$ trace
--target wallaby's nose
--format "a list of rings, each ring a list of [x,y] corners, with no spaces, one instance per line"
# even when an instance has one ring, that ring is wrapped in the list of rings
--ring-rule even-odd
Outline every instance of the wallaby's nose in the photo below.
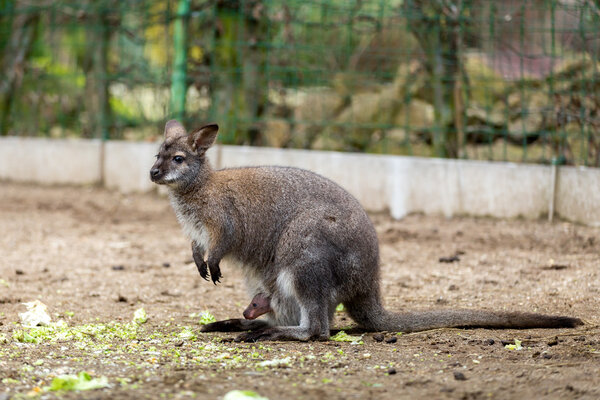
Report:
[[[151,169],[150,174],[151,178],[156,178],[160,174],[160,170],[157,168],[153,168],[155,169]]]

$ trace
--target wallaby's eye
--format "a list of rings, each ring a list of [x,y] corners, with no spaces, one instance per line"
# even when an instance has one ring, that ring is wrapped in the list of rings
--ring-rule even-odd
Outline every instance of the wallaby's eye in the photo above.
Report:
[[[257,307],[257,304],[256,303],[252,303],[252,307]]]
[[[178,155],[173,157],[173,161],[179,164],[183,163],[184,159],[184,157]]]

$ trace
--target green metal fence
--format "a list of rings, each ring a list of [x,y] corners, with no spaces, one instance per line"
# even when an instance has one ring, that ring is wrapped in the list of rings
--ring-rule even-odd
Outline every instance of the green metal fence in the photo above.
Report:
[[[156,140],[166,119],[178,117],[192,127],[210,120],[221,124],[221,143],[227,143],[395,154],[600,166],[598,54],[600,50],[600,4],[590,0],[419,0],[209,0],[82,0],[78,1],[22,0],[0,0],[0,134],[60,137],[94,137],[139,140]]]

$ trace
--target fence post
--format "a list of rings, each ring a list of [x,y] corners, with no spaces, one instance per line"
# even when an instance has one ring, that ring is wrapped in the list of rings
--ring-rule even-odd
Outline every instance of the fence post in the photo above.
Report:
[[[185,105],[187,84],[186,80],[187,52],[187,23],[190,7],[190,0],[179,0],[177,10],[176,19],[174,25],[174,34],[173,38],[174,44],[174,58],[171,87],[171,96],[170,101],[171,113],[176,119],[181,120],[185,114]]]
[[[566,161],[564,157],[559,156],[552,159],[551,168],[550,196],[549,200],[549,204],[548,221],[552,223],[555,211],[556,191],[558,175],[558,168],[560,165],[564,165]]]

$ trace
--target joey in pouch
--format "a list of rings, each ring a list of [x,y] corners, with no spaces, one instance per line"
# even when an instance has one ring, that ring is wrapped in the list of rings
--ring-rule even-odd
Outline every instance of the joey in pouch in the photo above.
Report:
[[[250,320],[255,319],[262,315],[263,315],[272,311],[270,304],[270,300],[264,293],[260,293],[255,295],[248,306],[243,313],[244,318]]]

